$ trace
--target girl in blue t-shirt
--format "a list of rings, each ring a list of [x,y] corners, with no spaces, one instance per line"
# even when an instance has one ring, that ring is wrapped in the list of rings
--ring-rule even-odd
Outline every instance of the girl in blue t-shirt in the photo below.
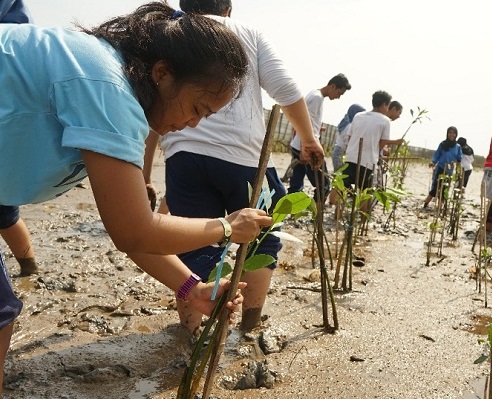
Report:
[[[451,125],[447,130],[446,140],[442,141],[439,145],[433,156],[432,160],[429,164],[429,166],[434,168],[433,178],[431,188],[427,197],[424,202],[423,208],[426,208],[430,202],[436,195],[439,177],[444,173],[451,176],[453,173],[455,163],[461,163],[462,155],[462,151],[460,146],[456,141],[458,134],[457,128]]]
[[[162,135],[197,125],[202,118],[216,112],[231,101],[241,90],[247,74],[248,62],[240,41],[227,27],[211,18],[175,11],[162,1],[143,5],[129,15],[117,17],[97,27],[80,32],[58,28],[47,29],[28,24],[0,24],[0,86],[7,95],[0,96],[0,205],[14,206],[53,199],[71,189],[88,176],[101,218],[109,235],[118,249],[128,254],[143,270],[175,291],[201,313],[210,314],[215,304],[210,298],[214,285],[201,282],[175,255],[228,239],[237,243],[251,242],[272,220],[263,210],[243,209],[219,219],[192,219],[152,213],[143,173],[145,142],[150,129]],[[4,360],[9,344],[14,321],[22,309],[22,303],[13,292],[5,266],[0,261],[0,395]],[[239,296],[227,305],[233,310],[243,299]],[[226,280],[221,280],[219,297],[228,286]]]

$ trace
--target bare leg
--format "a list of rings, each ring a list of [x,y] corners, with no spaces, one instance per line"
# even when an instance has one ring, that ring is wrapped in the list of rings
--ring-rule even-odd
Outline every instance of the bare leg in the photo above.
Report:
[[[14,225],[6,229],[1,229],[0,233],[19,263],[21,267],[21,275],[30,275],[38,271],[38,266],[35,260],[35,256],[29,232],[23,220],[19,219]]]
[[[273,274],[273,270],[268,268],[263,268],[252,272],[245,272],[241,279],[243,281],[247,283],[247,286],[242,292],[244,299],[242,306],[242,318],[240,328],[243,331],[249,331],[261,324],[261,314],[266,298],[270,286],[270,282]]]
[[[2,397],[3,387],[4,365],[5,360],[6,356],[8,350],[13,329],[13,323],[12,323],[0,330],[0,398]]]
[[[424,207],[427,207],[428,205],[434,197],[430,195],[428,195],[424,202]]]

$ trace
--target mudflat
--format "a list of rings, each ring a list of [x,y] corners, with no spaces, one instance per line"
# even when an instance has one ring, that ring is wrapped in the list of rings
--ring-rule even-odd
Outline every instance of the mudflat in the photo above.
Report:
[[[487,324],[492,318],[492,313],[486,305],[485,283],[479,291],[475,278],[476,254],[471,251],[479,215],[481,170],[477,169],[472,173],[465,196],[457,240],[445,234],[441,255],[434,254],[426,267],[426,243],[429,237],[432,211],[422,211],[421,207],[430,185],[431,170],[422,164],[412,164],[405,179],[405,189],[409,194],[403,198],[389,227],[383,228],[388,216],[379,204],[375,207],[367,233],[358,239],[354,252],[364,260],[362,267],[353,267],[352,291],[335,290],[339,330],[330,334],[323,329],[319,268],[311,259],[312,224],[309,220],[287,220],[283,230],[301,239],[302,243],[285,241],[264,310],[264,321],[260,330],[247,337],[240,337],[235,326],[231,327],[212,393],[214,398],[351,398],[406,399],[483,398],[485,378],[489,371],[489,363],[473,364],[484,351],[478,338],[485,338]],[[116,250],[100,221],[88,181],[83,181],[87,188],[77,188],[54,201],[21,207],[21,213],[32,234],[41,270],[38,276],[18,277],[18,265],[6,247],[2,246],[15,290],[24,302],[24,308],[16,323],[6,367],[4,399],[123,399],[173,398],[192,349],[191,338],[178,324],[173,292],[137,268],[126,255]],[[333,253],[337,247],[333,208],[326,207],[325,213],[327,238]],[[155,160],[154,180],[162,195],[164,189],[164,162],[158,153]],[[274,161],[281,176],[290,162],[290,155],[274,153]],[[330,280],[334,279],[334,271],[328,262]],[[329,305],[329,317],[332,322],[333,314]],[[313,194],[307,182],[306,191]]]

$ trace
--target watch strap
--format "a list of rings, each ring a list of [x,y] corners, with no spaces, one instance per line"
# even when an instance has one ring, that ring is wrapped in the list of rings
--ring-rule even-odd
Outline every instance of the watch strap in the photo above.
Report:
[[[221,217],[217,219],[222,223],[224,230],[224,235],[222,241],[218,242],[219,247],[224,248],[230,241],[232,233],[232,227],[228,221],[225,218]]]
[[[199,276],[194,273],[192,273],[190,277],[185,281],[179,289],[177,293],[177,297],[182,300],[186,302],[188,295],[192,288],[196,286],[202,280]]]

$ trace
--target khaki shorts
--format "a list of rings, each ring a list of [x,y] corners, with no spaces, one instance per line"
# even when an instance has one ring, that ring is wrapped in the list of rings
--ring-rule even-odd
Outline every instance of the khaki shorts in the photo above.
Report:
[[[492,168],[490,167],[486,167],[488,168],[484,168],[484,172],[482,180],[482,190],[484,190],[482,193],[487,199],[492,200]]]

